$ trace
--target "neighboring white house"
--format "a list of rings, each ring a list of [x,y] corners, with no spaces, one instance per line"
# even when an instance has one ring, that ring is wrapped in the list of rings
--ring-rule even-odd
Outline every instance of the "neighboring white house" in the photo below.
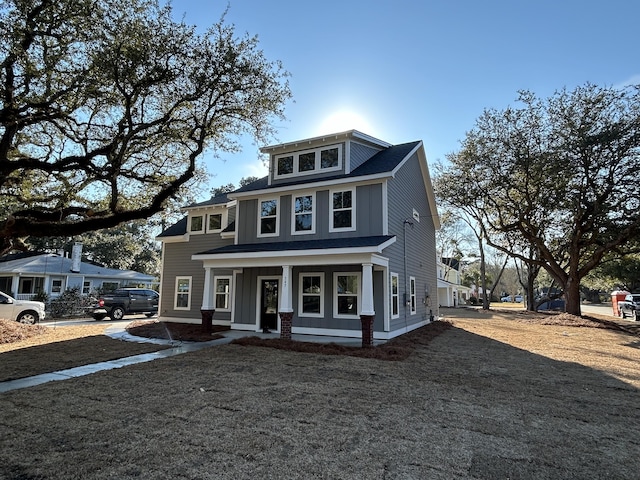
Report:
[[[461,266],[460,261],[454,258],[442,257],[438,255],[437,265],[438,273],[438,301],[440,306],[450,307],[454,307],[467,304],[471,294],[471,288],[465,286],[461,284]]]
[[[85,295],[98,288],[116,288],[129,285],[151,286],[157,280],[153,276],[129,270],[112,269],[94,264],[81,261],[77,249],[72,258],[50,253],[41,254],[27,253],[14,254],[0,257],[0,291],[7,293],[20,300],[27,300],[33,298],[38,292],[44,292],[52,298],[59,296],[67,289],[77,287]]]

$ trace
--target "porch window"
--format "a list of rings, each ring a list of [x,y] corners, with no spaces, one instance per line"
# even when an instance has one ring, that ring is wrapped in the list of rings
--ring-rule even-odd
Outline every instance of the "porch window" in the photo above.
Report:
[[[230,299],[231,276],[214,276],[215,292],[215,311],[231,311],[230,304],[231,306]]]
[[[258,237],[277,236],[278,234],[278,199],[271,199],[259,201],[259,216]]]
[[[299,302],[300,308],[299,317],[324,317],[324,303],[323,299],[324,293],[324,273],[300,273],[299,294]]]
[[[355,230],[354,212],[355,210],[355,189],[348,189],[350,190],[333,191],[331,192],[330,221],[330,232],[343,231],[351,231]]]
[[[191,290],[192,277],[188,277],[176,277],[175,302],[173,307],[177,310],[190,310]]]
[[[410,301],[411,315],[413,315],[417,313],[416,292],[416,281],[415,277],[410,277]]]
[[[399,318],[399,277],[397,273],[391,273],[391,318]]]
[[[350,273],[336,272],[334,275],[334,316],[337,318],[359,318],[361,290],[360,273]]]
[[[315,201],[315,194],[309,194],[295,197],[294,195],[293,208],[293,234],[315,233],[315,211],[314,207]]]

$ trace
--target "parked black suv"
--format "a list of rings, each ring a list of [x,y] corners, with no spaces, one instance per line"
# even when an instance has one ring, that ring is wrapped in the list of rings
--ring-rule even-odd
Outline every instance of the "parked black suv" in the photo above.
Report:
[[[99,299],[92,313],[93,318],[97,320],[102,320],[107,316],[114,320],[121,320],[126,314],[143,313],[148,317],[158,314],[159,294],[153,290],[149,289],[135,288],[122,288],[103,294]]]

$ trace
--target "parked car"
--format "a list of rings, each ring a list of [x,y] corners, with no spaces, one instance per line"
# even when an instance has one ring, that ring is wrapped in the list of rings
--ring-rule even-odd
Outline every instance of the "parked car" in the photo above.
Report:
[[[507,296],[501,297],[501,301],[504,302],[514,302],[521,303],[523,300],[523,296],[521,295],[517,295],[514,297],[513,297],[511,295]]]
[[[45,306],[43,302],[18,300],[0,291],[0,319],[13,320],[25,324],[34,324],[37,322],[43,321],[45,317]]]
[[[148,318],[158,313],[159,294],[153,290],[149,289],[133,288],[122,288],[104,294],[100,297],[91,314],[94,319],[98,320],[102,320],[108,316],[113,320],[121,320],[125,315],[139,313],[144,313]]]
[[[630,294],[626,295],[624,300],[618,302],[618,308],[619,314],[621,318],[631,317],[636,321],[640,321],[640,313],[637,312],[640,310],[640,294]]]

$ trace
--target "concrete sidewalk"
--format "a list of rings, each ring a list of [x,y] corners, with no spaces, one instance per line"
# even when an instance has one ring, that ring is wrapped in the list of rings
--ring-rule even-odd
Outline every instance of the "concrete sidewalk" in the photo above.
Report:
[[[172,348],[150,353],[131,356],[118,359],[81,366],[68,369],[19,379],[0,382],[0,393],[34,386],[53,381],[59,381],[91,374],[101,371],[119,368],[126,366],[174,356],[215,346],[230,343],[235,339],[250,336],[256,336],[262,338],[278,338],[279,334],[275,333],[266,334],[261,332],[234,330],[224,332],[224,338],[203,342],[192,342],[158,339],[133,336],[126,331],[126,326],[129,322],[121,322],[110,326],[105,331],[105,335],[118,340],[141,343],[150,343],[162,345],[168,345]],[[326,343],[336,343],[352,346],[361,346],[361,339],[357,338],[334,337],[303,335],[293,334],[292,340],[309,342]],[[375,340],[374,345],[385,343],[385,341]]]

